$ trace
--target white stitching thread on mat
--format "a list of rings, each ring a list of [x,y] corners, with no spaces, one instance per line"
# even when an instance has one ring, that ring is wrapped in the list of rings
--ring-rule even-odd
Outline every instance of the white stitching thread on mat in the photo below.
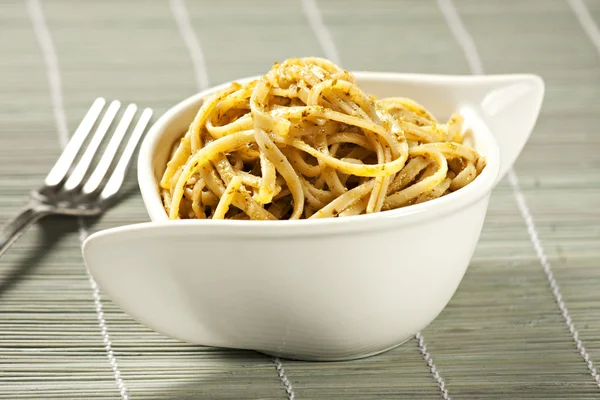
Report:
[[[445,382],[443,378],[439,373],[431,355],[427,350],[427,346],[421,333],[417,332],[415,336],[419,350],[428,366],[432,375],[432,376],[438,385],[441,395],[444,400],[450,400],[451,398],[447,391]]]
[[[53,106],[54,119],[57,126],[58,138],[62,149],[67,145],[69,138],[61,87],[61,80],[56,53],[45,22],[41,5],[38,0],[27,1],[27,8],[32,22],[35,35],[41,47],[46,65],[46,70],[50,88],[51,101]]]
[[[600,54],[600,31],[584,2],[581,0],[567,0],[567,2],[571,7],[581,25],[583,29],[590,39]]]
[[[446,20],[448,26],[463,51],[466,58],[472,74],[476,75],[480,75],[484,73],[481,59],[478,54],[476,47],[472,38],[466,29],[452,1],[453,0],[437,0],[438,6],[443,15]]]
[[[569,4],[572,8],[583,29],[591,40],[600,55],[600,31],[598,28],[585,4],[580,0],[567,0]],[[569,329],[572,334],[580,353],[586,362],[591,373],[591,374],[600,389],[600,378],[590,359],[588,354],[582,344],[581,340],[578,339],[578,332],[574,330],[574,326],[569,323]],[[562,316],[570,323],[570,318],[565,306]],[[548,268],[547,274],[552,274],[551,270]],[[558,286],[556,286],[556,290],[559,296]],[[553,286],[553,292],[555,289]]]
[[[442,398],[445,400],[450,400],[451,398],[448,393],[447,389],[445,387],[445,383],[443,379],[440,375],[433,361],[433,359],[427,350],[427,346],[424,341],[424,339],[420,332],[415,335],[419,349],[424,359],[429,367],[432,374],[438,385],[441,392]]]
[[[311,27],[319,42],[326,57],[338,65],[342,65],[335,45],[324,21],[321,13],[316,3],[312,0],[302,0],[303,8]],[[451,399],[445,386],[444,380],[437,370],[432,357],[427,351],[425,342],[419,331],[415,336],[420,351],[429,368],[434,379],[437,383],[443,399],[447,400]]]
[[[550,263],[545,253],[542,245],[531,214],[519,184],[517,176],[512,169],[508,174],[508,180],[513,189],[514,194],[519,208],[525,221],[531,241],[545,273],[554,297],[562,314],[563,318],[574,341],[577,349],[584,360],[592,377],[600,389],[600,377],[597,372],[590,357],[585,348],[573,323],[561,294],[559,286],[552,272]]]
[[[439,373],[434,363],[433,358],[427,350],[427,346],[422,335],[419,331],[415,336],[419,350],[428,366],[433,377],[437,384],[440,391],[441,395],[444,400],[450,400],[451,398],[446,388],[445,382],[443,378]]]
[[[291,383],[287,377],[284,370],[283,365],[281,361],[278,357],[274,357],[273,360],[274,361],[277,373],[281,381],[288,396],[288,400],[295,400],[295,394],[292,387]]]
[[[301,0],[302,8],[306,15],[311,28],[313,31],[324,53],[325,57],[337,65],[341,65],[341,60],[330,32],[325,23],[322,15],[315,0]]]
[[[27,0],[27,7],[35,35],[40,45],[46,65],[51,95],[51,100],[61,148],[65,147],[69,139],[69,134],[62,93],[60,73],[57,56],[44,16],[41,4],[38,0]],[[122,400],[128,400],[127,390],[122,378],[113,352],[106,321],[104,317],[99,289],[95,281],[86,266],[86,270],[94,301],[97,317],[106,351],[107,357],[113,371],[115,381],[120,392]],[[83,219],[79,218],[79,239],[81,243],[87,238],[88,234]]]
[[[184,0],[170,0],[171,9],[175,20],[179,28],[181,36],[186,45],[194,67],[197,87],[201,91],[209,88],[209,81],[208,70],[205,61],[205,57],[200,42],[194,32],[190,20],[190,16],[185,4]],[[277,374],[287,394],[289,400],[294,400],[295,396],[292,386],[284,371],[283,366],[279,358],[275,357],[273,359],[275,365]]]
[[[171,10],[180,32],[180,34],[187,48],[193,64],[196,82],[199,90],[202,91],[208,89],[210,85],[209,77],[205,59],[200,42],[194,31],[190,20],[190,16],[185,4],[184,0],[171,0],[170,3]]]
[[[600,378],[589,355],[586,350],[573,323],[563,298],[557,281],[552,271],[551,266],[543,247],[532,216],[519,183],[516,173],[511,169],[507,175],[508,181],[512,189],[519,209],[526,224],[530,239],[545,273],[553,295],[578,351],[586,363],[592,377],[600,388]],[[456,39],[463,50],[470,66],[472,74],[483,74],[482,62],[472,38],[466,29],[454,5],[452,0],[438,0],[439,7]],[[578,1],[569,1],[575,12],[579,18],[586,18],[585,14],[587,11],[584,5]],[[587,17],[593,23],[588,13]],[[594,32],[598,34],[597,27]]]

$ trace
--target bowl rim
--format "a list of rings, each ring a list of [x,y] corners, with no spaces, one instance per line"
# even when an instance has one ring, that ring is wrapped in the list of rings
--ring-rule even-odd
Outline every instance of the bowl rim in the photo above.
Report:
[[[249,76],[220,84],[195,94],[184,99],[170,108],[156,120],[143,139],[138,156],[137,171],[138,183],[146,210],[153,223],[162,225],[221,226],[234,228],[237,232],[267,229],[279,231],[290,229],[309,232],[314,228],[336,227],[346,229],[350,226],[356,224],[362,227],[393,224],[400,218],[404,225],[449,214],[468,207],[489,194],[496,183],[500,167],[500,158],[498,145],[490,129],[480,129],[473,134],[486,145],[486,168],[468,185],[447,195],[421,203],[382,212],[337,218],[265,221],[245,220],[207,220],[195,219],[174,221],[169,219],[163,206],[153,168],[153,160],[157,143],[165,132],[167,126],[171,125],[178,115],[193,107],[198,107],[198,103],[207,96],[236,82],[243,83],[259,78],[259,76]],[[480,79],[492,78],[500,81],[513,78],[519,74],[475,76],[469,75],[444,75],[359,71],[353,73],[360,85],[360,80],[372,80],[428,84],[437,83],[476,83]],[[525,73],[520,76],[530,76]]]

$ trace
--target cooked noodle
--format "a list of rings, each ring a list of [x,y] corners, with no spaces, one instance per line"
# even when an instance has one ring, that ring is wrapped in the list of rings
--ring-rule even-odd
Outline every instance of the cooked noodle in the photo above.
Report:
[[[235,83],[205,100],[185,135],[174,150],[160,183],[164,205],[170,219],[200,218],[269,220],[336,217],[378,212],[427,201],[460,189],[473,181],[485,166],[485,160],[472,148],[463,143],[463,118],[455,113],[446,123],[440,123],[425,108],[408,98],[387,98],[379,100],[362,92],[352,74],[323,59],[303,58],[276,63],[266,75],[245,85]]]

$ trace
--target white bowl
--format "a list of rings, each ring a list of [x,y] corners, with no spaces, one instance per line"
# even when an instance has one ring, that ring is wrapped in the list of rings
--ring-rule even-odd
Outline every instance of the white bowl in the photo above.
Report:
[[[358,72],[354,74],[362,89],[379,97],[396,96],[412,97],[443,119],[458,110],[473,128],[476,149],[487,158],[487,167],[471,184],[442,198],[395,210],[368,215],[331,219],[291,221],[169,220],[161,204],[158,186],[171,146],[186,130],[204,98],[222,86],[195,95],[174,106],[154,124],[141,147],[138,164],[138,180],[145,205],[152,222],[101,231],[90,236],[83,245],[84,258],[91,273],[107,295],[127,313],[158,332],[184,341],[204,345],[248,349],[290,358],[312,360],[341,360],[358,358],[378,353],[399,345],[433,321],[451,299],[467,268],[480,235],[491,190],[513,164],[530,134],[539,113],[544,93],[543,81],[534,75],[473,76],[443,76]]]

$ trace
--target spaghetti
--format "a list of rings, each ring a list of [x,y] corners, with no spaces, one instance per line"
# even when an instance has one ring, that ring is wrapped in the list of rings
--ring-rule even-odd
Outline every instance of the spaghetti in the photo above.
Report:
[[[174,148],[160,184],[164,207],[170,219],[196,218],[269,220],[335,217],[373,213],[427,201],[460,189],[475,179],[485,166],[485,160],[472,148],[463,143],[463,118],[456,113],[445,123],[440,123],[425,108],[408,98],[387,98],[379,100],[361,91],[352,74],[326,60],[317,58],[302,58],[276,63],[268,73],[257,80],[244,84],[235,83],[205,100],[187,132]]]

